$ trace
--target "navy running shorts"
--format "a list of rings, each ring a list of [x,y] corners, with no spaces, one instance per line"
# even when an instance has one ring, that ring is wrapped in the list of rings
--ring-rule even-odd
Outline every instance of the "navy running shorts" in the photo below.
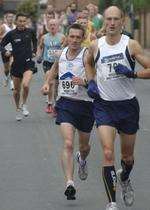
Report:
[[[85,101],[73,100],[61,97],[57,102],[55,107],[57,112],[56,123],[56,124],[60,125],[62,123],[68,123],[72,124],[75,128],[83,132],[90,133],[93,127],[94,122],[93,107],[93,103],[91,102]]]
[[[122,132],[126,134],[135,134],[139,128],[139,114],[140,110],[138,101],[137,100],[135,96],[133,99],[121,101],[108,101],[101,99],[95,100],[93,104],[94,104],[94,115],[96,123],[97,128],[98,127],[102,125],[108,125],[114,127],[118,130],[119,133]]]

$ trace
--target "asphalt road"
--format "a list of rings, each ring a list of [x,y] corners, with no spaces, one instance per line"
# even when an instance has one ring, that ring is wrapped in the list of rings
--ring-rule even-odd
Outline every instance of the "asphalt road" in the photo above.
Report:
[[[74,201],[67,201],[63,194],[64,192],[64,183],[63,174],[60,165],[60,153],[62,142],[59,133],[58,128],[55,124],[55,120],[51,116],[44,113],[45,101],[44,97],[40,94],[40,88],[43,82],[43,74],[40,68],[38,74],[34,76],[31,86],[31,91],[29,99],[29,108],[31,115],[20,122],[15,122],[15,109],[13,104],[12,93],[10,90],[2,85],[2,71],[0,71],[0,210],[104,210],[107,202],[101,175],[101,163],[102,155],[100,145],[97,138],[95,129],[92,131],[91,142],[92,147],[91,152],[88,158],[89,174],[87,181],[80,181],[77,175],[77,166],[75,170],[75,182],[77,190],[77,199]],[[138,80],[137,78],[136,85],[137,95],[139,99],[141,110],[140,129],[138,133],[137,141],[135,151],[135,166],[131,176],[134,186],[136,197],[134,205],[130,208],[126,208],[123,204],[120,198],[120,190],[118,186],[117,200],[120,210],[130,209],[131,210],[150,210],[150,135],[150,81]],[[117,137],[116,142],[116,168],[120,168],[120,157],[119,140]],[[78,149],[78,143],[76,138],[75,147],[75,153]]]

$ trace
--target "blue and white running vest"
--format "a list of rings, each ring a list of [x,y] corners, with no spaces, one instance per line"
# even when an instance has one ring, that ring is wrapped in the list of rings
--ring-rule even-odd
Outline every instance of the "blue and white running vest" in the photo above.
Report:
[[[44,35],[44,47],[43,60],[45,61],[49,61],[51,63],[55,62],[56,58],[57,60],[58,53],[61,49],[61,42],[63,35],[64,34],[58,33],[54,36],[53,36],[49,33],[48,33]]]
[[[98,88],[99,88],[99,92],[102,99],[110,101],[114,101],[130,99],[134,97],[135,97],[134,79],[128,78],[126,76],[117,74],[115,73],[114,66],[118,64],[118,63],[122,64],[126,66],[133,71],[134,71],[135,65],[135,61],[130,55],[128,47],[129,37],[125,35],[122,35],[120,40],[117,44],[113,45],[109,45],[106,41],[106,37],[101,37],[98,41],[98,45],[99,53],[98,53],[96,58],[95,59],[97,60],[95,65],[97,72],[97,79],[96,77]]]
[[[72,78],[73,76],[77,76],[82,78],[85,79],[85,69],[83,61],[84,53],[86,49],[87,48],[83,48],[76,57],[72,60],[68,60],[66,55],[68,50],[68,47],[66,47],[62,52],[62,53],[59,60],[59,77],[58,96],[61,97],[65,97],[80,100],[88,101],[92,101],[92,99],[88,97],[86,88],[82,86],[74,85],[72,82]]]

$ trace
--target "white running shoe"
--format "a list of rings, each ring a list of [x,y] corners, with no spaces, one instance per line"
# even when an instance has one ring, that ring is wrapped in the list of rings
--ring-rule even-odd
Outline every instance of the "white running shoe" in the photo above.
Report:
[[[7,87],[9,82],[9,76],[5,76],[4,79],[4,87]]]
[[[14,83],[12,79],[10,79],[9,83],[10,87],[10,91],[11,89],[13,92],[14,88]]]
[[[119,210],[116,203],[114,202],[110,202],[112,203],[108,203],[106,207],[106,210]]]
[[[87,161],[85,160],[81,162],[81,157],[80,159],[81,156],[79,150],[76,154],[76,159],[78,163],[79,168],[78,169],[78,175],[81,180],[86,180],[88,175]]]
[[[20,109],[16,110],[16,119],[17,121],[21,121],[22,119],[22,113]]]
[[[48,103],[49,101],[48,95],[46,95],[45,103]]]
[[[24,104],[22,106],[22,112],[25,117],[27,117],[29,114],[29,110],[28,112],[27,106],[28,105]]]
[[[123,200],[125,205],[128,207],[133,205],[135,196],[134,193],[134,191],[131,184],[130,179],[128,179],[124,181],[121,180],[121,177],[122,169],[119,169],[117,172],[117,179],[119,182],[121,186],[122,190],[121,194],[122,200]]]

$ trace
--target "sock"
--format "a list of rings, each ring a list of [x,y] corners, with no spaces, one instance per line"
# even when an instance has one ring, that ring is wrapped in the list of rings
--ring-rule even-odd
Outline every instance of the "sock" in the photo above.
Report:
[[[50,101],[48,101],[48,105],[52,105],[53,103]]]
[[[83,160],[81,157],[81,155],[80,153],[79,159],[80,165],[85,165],[86,161],[87,160]]]
[[[132,164],[127,164],[125,161],[121,160],[121,165],[123,170],[121,174],[121,180],[124,181],[128,179],[131,171],[133,167],[134,163],[134,162],[133,160]]]
[[[70,185],[74,187],[74,181],[72,180],[68,180],[66,186],[68,187]]]
[[[114,166],[104,166],[102,170],[102,174],[105,187],[109,202],[116,202],[116,187],[117,179],[115,170]]]

